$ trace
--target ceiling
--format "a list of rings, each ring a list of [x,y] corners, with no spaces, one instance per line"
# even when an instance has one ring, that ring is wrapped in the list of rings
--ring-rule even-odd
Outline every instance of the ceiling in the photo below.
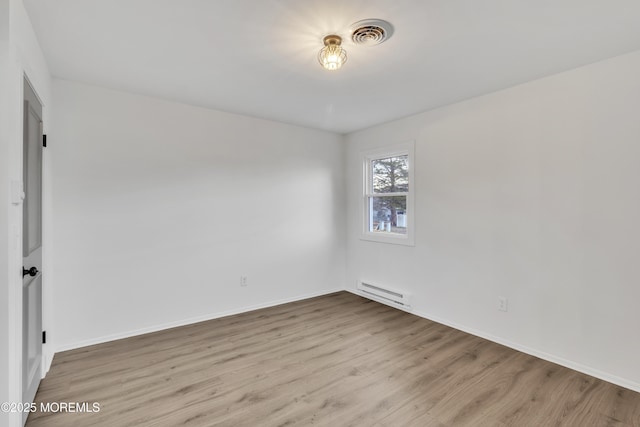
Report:
[[[81,0],[23,0],[54,76],[195,105],[341,133],[346,133],[497,90],[635,50],[640,49],[640,0]],[[351,23],[368,18],[382,18],[394,24],[394,34],[386,43],[374,47],[354,45],[348,36]],[[340,71],[330,72],[320,67],[316,57],[325,35],[332,33],[343,36],[349,59]]]

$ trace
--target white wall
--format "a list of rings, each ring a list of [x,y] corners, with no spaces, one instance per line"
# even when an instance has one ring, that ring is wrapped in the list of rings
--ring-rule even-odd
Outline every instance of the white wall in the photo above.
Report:
[[[347,165],[349,221],[347,284],[352,290],[359,277],[412,292],[415,312],[640,391],[640,342],[636,330],[640,322],[640,264],[636,258],[640,251],[640,165],[640,78],[640,51],[349,135]],[[416,247],[404,247],[359,240],[361,187],[360,151],[415,139]],[[497,311],[497,296],[509,298],[509,312]]]
[[[330,292],[344,287],[345,262],[344,177],[344,144],[338,135],[54,79],[56,139],[50,148],[55,166],[53,187],[56,245],[54,259],[56,277],[55,316],[58,349],[66,349],[287,300]],[[240,287],[240,276],[248,276],[248,286]]]
[[[10,305],[8,284],[10,280],[9,265],[9,203],[9,140],[6,130],[8,123],[6,119],[9,105],[6,101],[8,93],[8,79],[9,35],[9,0],[0,0],[0,200],[2,204],[0,210],[0,260],[0,402],[10,401],[9,375],[13,367],[9,365],[10,353],[9,343],[10,333],[9,309]],[[8,424],[8,416],[0,414],[0,423]]]
[[[0,0],[0,199],[2,203],[0,220],[0,276],[0,401],[20,402],[21,398],[21,353],[22,331],[21,327],[22,305],[22,254],[22,205],[15,206],[10,203],[10,181],[22,181],[22,145],[23,79],[26,74],[43,103],[44,126],[48,130],[51,99],[49,70],[21,0]],[[51,291],[49,279],[44,275],[44,327],[50,326],[51,307],[50,302]],[[7,426],[21,425],[21,414],[0,413],[0,425]],[[42,208],[46,223],[50,223],[49,199],[48,188],[45,183],[45,202]],[[49,267],[47,255],[50,228],[44,230],[44,272]],[[45,367],[49,366],[53,353],[50,346],[45,346]],[[45,155],[45,180],[49,170],[48,160]]]

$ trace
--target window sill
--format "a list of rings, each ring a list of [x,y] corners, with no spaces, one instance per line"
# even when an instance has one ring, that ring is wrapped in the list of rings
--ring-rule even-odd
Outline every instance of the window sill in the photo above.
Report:
[[[402,235],[385,234],[379,233],[365,232],[360,235],[360,240],[374,242],[379,243],[383,243],[399,245],[408,246],[415,246],[414,240],[412,236]]]

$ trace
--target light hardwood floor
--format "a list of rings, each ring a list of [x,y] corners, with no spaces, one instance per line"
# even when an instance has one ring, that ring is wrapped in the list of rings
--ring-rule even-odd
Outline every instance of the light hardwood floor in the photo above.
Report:
[[[34,413],[29,416],[28,427],[106,426],[111,427],[142,426],[495,426],[640,426],[640,394],[488,341],[345,292],[339,293],[57,354],[48,376],[44,379],[35,399],[39,402],[99,402],[101,410],[96,413]]]

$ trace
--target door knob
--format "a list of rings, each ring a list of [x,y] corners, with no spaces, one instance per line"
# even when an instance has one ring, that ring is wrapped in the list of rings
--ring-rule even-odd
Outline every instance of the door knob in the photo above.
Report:
[[[31,276],[32,277],[36,276],[38,273],[38,269],[34,266],[29,269],[25,269],[23,266],[23,277],[27,275]]]

